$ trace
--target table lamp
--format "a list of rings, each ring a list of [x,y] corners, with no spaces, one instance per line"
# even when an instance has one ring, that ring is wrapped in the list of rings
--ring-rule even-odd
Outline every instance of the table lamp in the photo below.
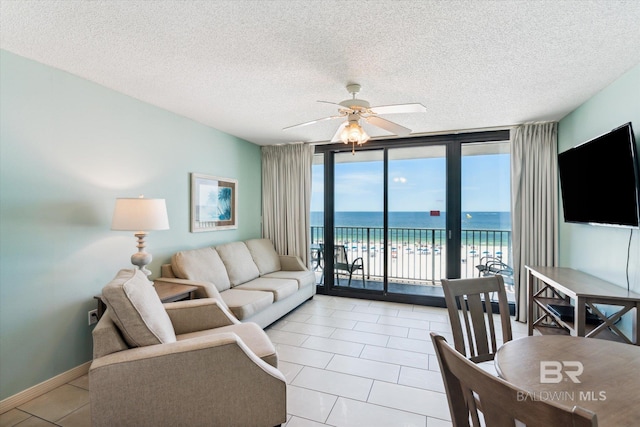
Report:
[[[138,238],[138,252],[131,256],[131,260],[132,264],[138,266],[139,269],[148,276],[152,273],[145,267],[152,261],[152,255],[145,251],[145,238],[148,230],[165,230],[169,228],[165,199],[147,199],[142,196],[138,198],[117,198],[114,211],[111,230],[135,231],[134,235]]]

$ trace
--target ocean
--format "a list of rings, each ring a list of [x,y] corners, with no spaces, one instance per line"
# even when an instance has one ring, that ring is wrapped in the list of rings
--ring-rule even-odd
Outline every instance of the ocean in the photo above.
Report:
[[[389,212],[389,232],[388,239],[392,242],[398,242],[439,245],[446,244],[446,213],[441,211],[439,215],[433,215],[429,212]],[[510,241],[511,221],[509,212],[462,212],[462,243],[469,245],[503,245]],[[335,212],[335,238],[337,242],[356,241],[365,241],[380,242],[384,241],[382,232],[383,222],[383,212]],[[312,242],[323,241],[323,213],[311,211]]]
[[[440,212],[439,216],[432,215],[428,212],[389,212],[389,228],[396,228],[445,229],[446,219],[446,212]],[[462,212],[462,230],[490,230],[511,231],[511,226],[510,212]],[[383,212],[335,212],[335,227],[356,227],[383,228]],[[311,212],[311,226],[316,227],[323,227],[323,212]]]

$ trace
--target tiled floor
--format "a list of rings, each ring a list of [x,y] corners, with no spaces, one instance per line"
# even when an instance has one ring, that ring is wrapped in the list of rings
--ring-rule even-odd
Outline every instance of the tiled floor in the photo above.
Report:
[[[40,427],[53,426],[75,427],[90,426],[89,384],[88,376],[85,375],[77,379],[53,390],[18,407],[0,415],[0,426]]]
[[[267,333],[276,346],[279,356],[279,367],[288,381],[287,399],[288,417],[287,427],[351,426],[385,427],[400,426],[438,427],[451,425],[447,402],[429,332],[436,331],[452,342],[446,309],[440,308],[318,295],[267,329]],[[83,376],[0,416],[0,426],[90,426],[90,415],[87,376]],[[512,321],[514,338],[526,335],[526,325]]]

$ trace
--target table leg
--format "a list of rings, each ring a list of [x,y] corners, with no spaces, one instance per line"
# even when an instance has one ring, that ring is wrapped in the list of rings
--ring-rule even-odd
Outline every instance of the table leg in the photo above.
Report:
[[[636,301],[635,310],[636,316],[635,320],[635,324],[636,325],[632,325],[632,329],[635,326],[635,345],[640,345],[640,307]]]
[[[528,268],[526,271],[527,283],[528,299],[527,303],[528,309],[527,319],[528,327],[528,335],[531,336],[533,335],[534,309],[534,298],[533,296],[535,292],[534,285],[534,276]]]
[[[578,296],[576,299],[574,310],[574,327],[571,335],[576,335],[584,338],[586,331],[586,299]]]

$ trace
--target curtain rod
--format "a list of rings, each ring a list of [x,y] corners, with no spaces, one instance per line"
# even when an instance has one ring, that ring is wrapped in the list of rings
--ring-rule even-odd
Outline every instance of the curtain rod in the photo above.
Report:
[[[509,126],[500,126],[477,128],[473,128],[456,130],[438,131],[418,133],[412,134],[407,137],[409,138],[426,136],[445,135],[451,135],[476,132],[483,131],[506,130],[511,130],[515,128],[520,125],[511,125]],[[394,139],[396,138],[392,136],[384,136],[382,137],[374,137],[369,141],[374,141]],[[310,142],[309,145],[324,145],[336,143],[329,141],[320,141],[318,142]]]

